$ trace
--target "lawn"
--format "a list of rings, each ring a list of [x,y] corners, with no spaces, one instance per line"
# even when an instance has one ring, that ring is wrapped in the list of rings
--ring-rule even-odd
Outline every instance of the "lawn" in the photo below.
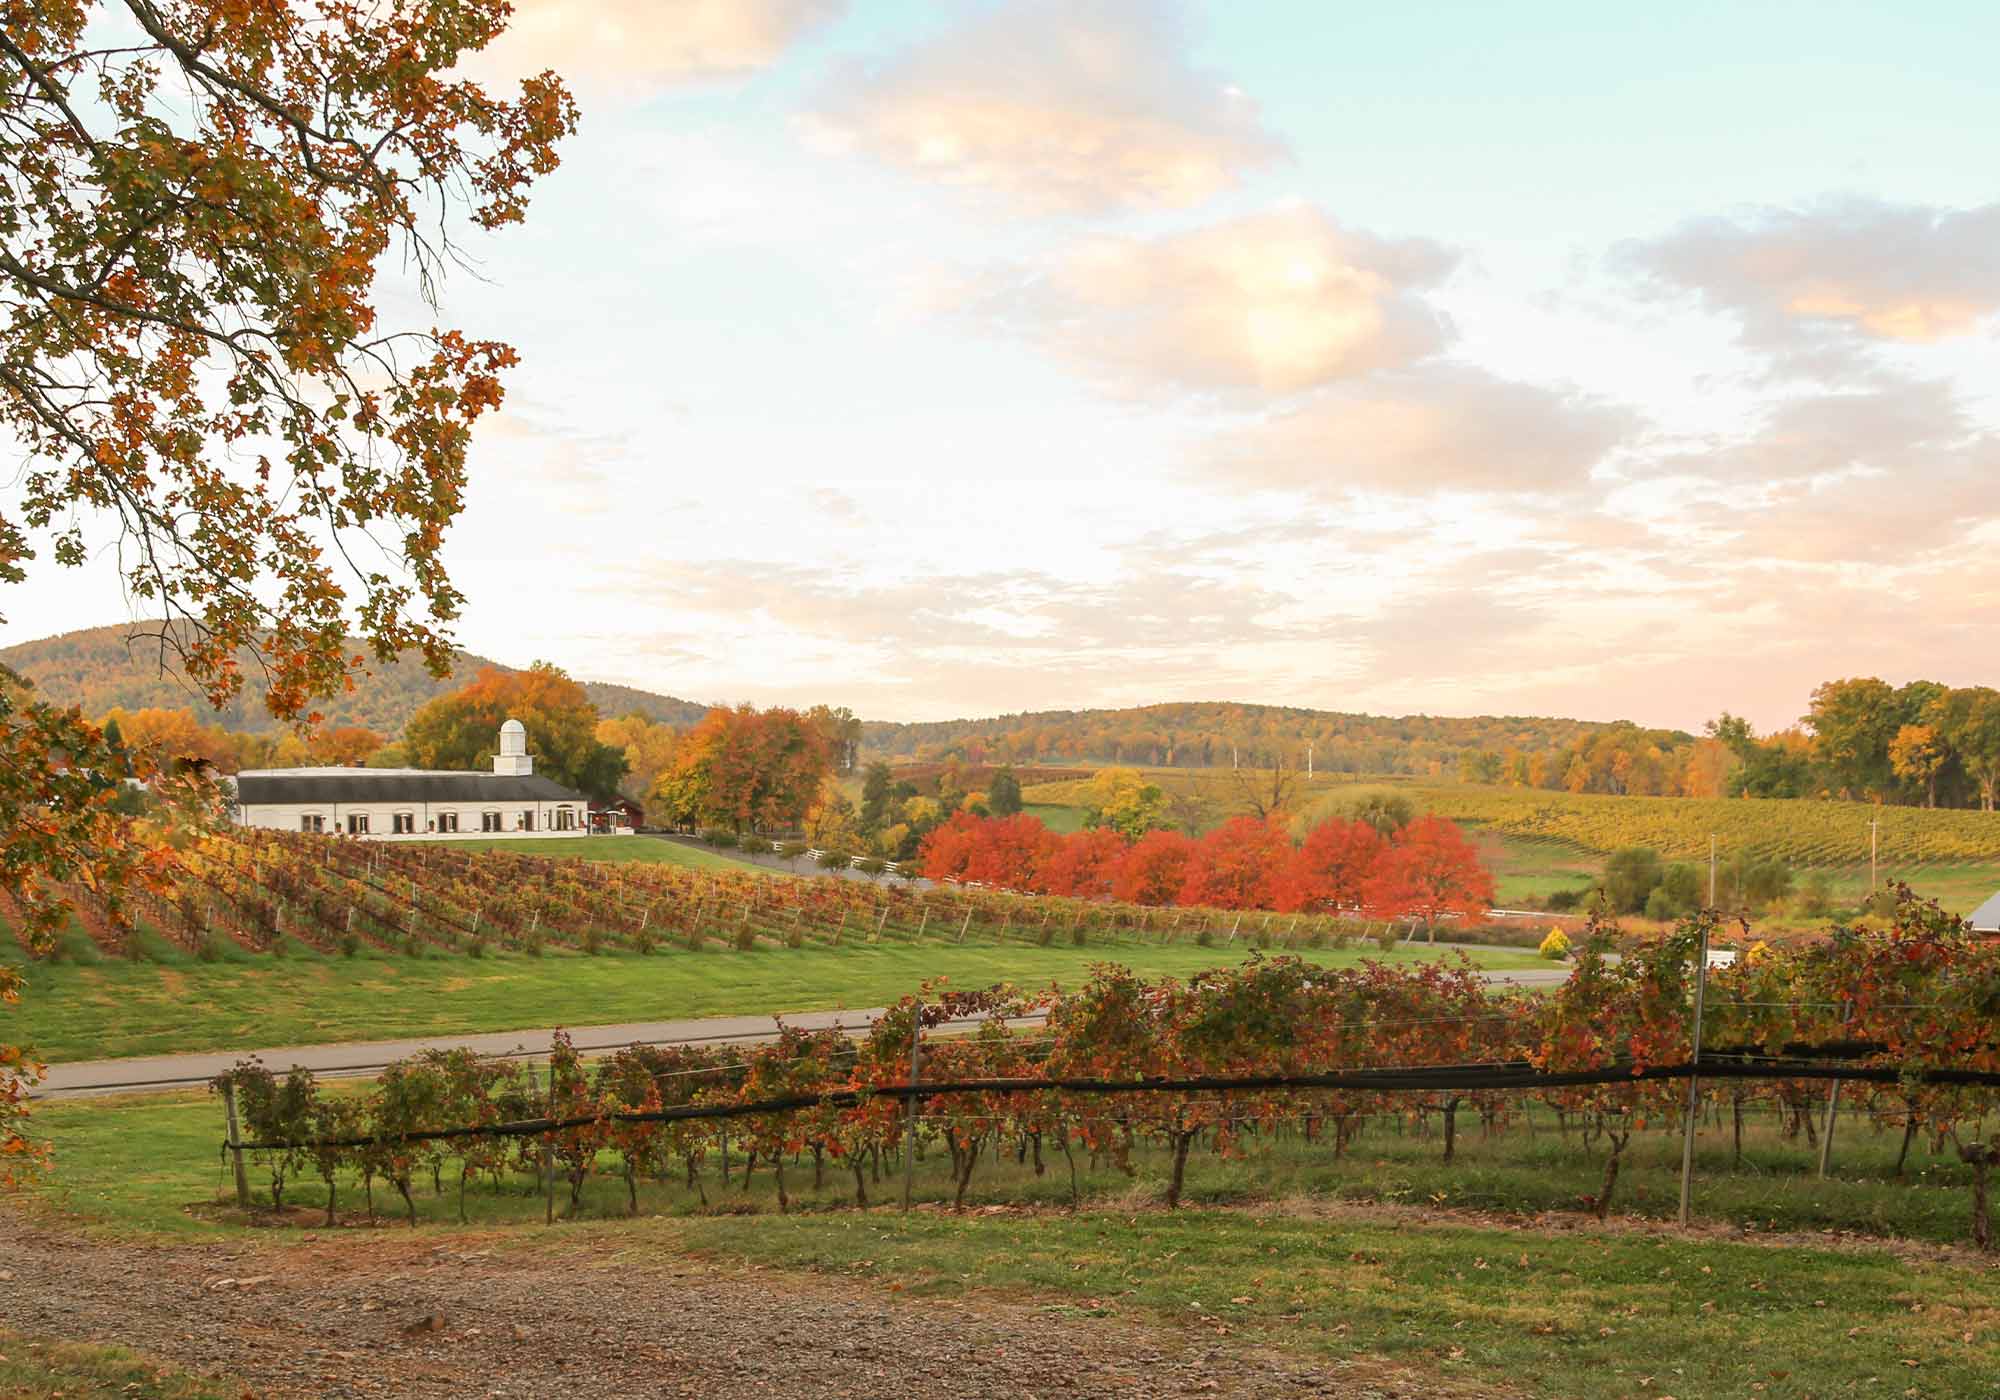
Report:
[[[1180,976],[1231,960],[1229,950],[1192,944],[1006,945],[888,942],[738,952],[716,944],[699,953],[671,946],[651,956],[578,954],[335,958],[244,954],[241,961],[29,963],[23,1003],[5,1014],[8,1038],[23,1037],[48,1061],[61,1061],[660,1019],[876,1006],[914,990],[927,978],[946,977],[957,987],[1079,981],[1097,961],[1116,960],[1148,973]],[[1423,950],[1303,950],[1300,955],[1328,965],[1350,965],[1367,955],[1396,961],[1430,955]],[[1478,949],[1471,954],[1480,965],[1501,970],[1542,965],[1532,955],[1505,949]]]
[[[787,1170],[794,1213],[779,1217],[767,1168],[744,1190],[740,1148],[726,1188],[711,1150],[700,1199],[679,1176],[641,1185],[639,1220],[626,1219],[623,1182],[605,1174],[586,1183],[580,1220],[541,1228],[545,1205],[530,1175],[469,1197],[474,1226],[516,1225],[481,1248],[588,1252],[593,1268],[677,1251],[848,1275],[919,1296],[992,1288],[1095,1317],[1156,1316],[1215,1334],[1339,1360],[1383,1356],[1430,1374],[1552,1397],[1990,1396],[2000,1368],[2000,1267],[1961,1252],[1834,1238],[1852,1232],[1960,1239],[1967,1193],[1949,1158],[1918,1157],[1909,1183],[1887,1181],[1895,1137],[1845,1121],[1833,1180],[1812,1177],[1808,1150],[1753,1122],[1744,1167],[1732,1171],[1724,1133],[1708,1132],[1698,1162],[1698,1233],[1685,1237],[1656,1223],[1672,1214],[1677,1138],[1655,1130],[1635,1142],[1620,1213],[1603,1229],[1573,1208],[1599,1174],[1598,1154],[1550,1129],[1463,1138],[1459,1163],[1443,1166],[1436,1136],[1378,1119],[1344,1158],[1286,1137],[1227,1160],[1202,1151],[1189,1166],[1191,1208],[1172,1215],[1159,1208],[1164,1155],[1142,1148],[1133,1178],[1078,1151],[1081,1208],[1071,1212],[1065,1159],[1050,1150],[1046,1176],[1004,1150],[981,1162],[963,1217],[937,1208],[949,1196],[948,1163],[935,1149],[918,1165],[914,1214],[892,1208],[901,1180],[892,1161],[868,1184],[875,1209],[852,1208],[853,1176],[832,1160],[816,1189],[810,1155]],[[44,1202],[88,1227],[124,1237],[242,1238],[215,1152],[221,1114],[204,1095],[44,1104],[34,1121],[56,1144],[58,1174]],[[425,1179],[416,1198],[424,1229],[444,1241],[456,1227],[451,1168],[441,1195]],[[294,1186],[296,1231],[319,1230],[324,1188],[313,1178]],[[349,1227],[365,1219],[359,1186],[343,1181],[339,1207]],[[388,1218],[401,1204],[377,1182],[377,1204]],[[255,1231],[278,1248],[292,1233]]]
[[[162,1369],[122,1347],[59,1342],[41,1342],[0,1327],[0,1396],[8,1400],[159,1400],[232,1400],[244,1391],[219,1381],[202,1380]]]
[[[581,858],[613,862],[639,862],[662,863],[711,872],[777,874],[781,872],[701,846],[650,835],[551,837],[531,841],[505,838],[448,840],[413,844],[502,850],[515,854],[540,855],[552,858]]]

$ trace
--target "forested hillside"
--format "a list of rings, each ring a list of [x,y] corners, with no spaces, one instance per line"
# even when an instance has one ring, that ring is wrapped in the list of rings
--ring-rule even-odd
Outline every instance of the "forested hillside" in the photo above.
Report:
[[[1113,710],[1047,711],[979,719],[910,724],[868,723],[863,742],[870,752],[889,756],[958,757],[970,761],[1114,763],[1183,768],[1291,765],[1306,766],[1309,744],[1314,768],[1327,772],[1436,775],[1455,771],[1467,750],[1495,755],[1565,751],[1600,733],[1632,726],[1545,717],[1383,717],[1299,708],[1204,701]],[[1693,742],[1687,733],[1650,731],[1669,748]]]
[[[0,662],[29,680],[43,697],[64,704],[78,704],[92,717],[116,709],[193,709],[206,720],[211,716],[204,699],[180,677],[156,636],[159,625],[143,622],[86,629],[0,649]],[[332,726],[356,726],[389,736],[400,734],[410,715],[425,704],[466,684],[485,666],[515,668],[464,652],[451,678],[433,678],[415,657],[360,678],[353,693],[320,706]],[[698,723],[708,706],[625,686],[584,682],[588,695],[604,716],[619,716],[636,711],[679,728]],[[240,659],[252,681],[251,694],[213,717],[213,721],[232,731],[265,732],[277,728],[254,695],[255,662],[246,655]]]

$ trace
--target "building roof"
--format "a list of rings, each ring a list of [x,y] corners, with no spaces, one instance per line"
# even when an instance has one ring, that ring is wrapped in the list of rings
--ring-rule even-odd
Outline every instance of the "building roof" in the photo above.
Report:
[[[1969,917],[1970,924],[1975,931],[1988,932],[2000,932],[2000,893],[1996,893],[1976,909]]]
[[[584,796],[539,775],[515,776],[476,772],[454,772],[352,768],[313,768],[309,769],[244,771],[236,777],[238,803],[247,806],[283,805],[435,803],[499,803],[529,801],[585,801]]]

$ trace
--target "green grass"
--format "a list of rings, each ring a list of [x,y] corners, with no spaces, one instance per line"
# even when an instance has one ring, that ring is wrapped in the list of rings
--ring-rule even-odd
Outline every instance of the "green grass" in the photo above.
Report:
[[[1048,803],[1024,804],[1023,810],[1026,814],[1037,818],[1052,831],[1067,834],[1083,830],[1087,809],[1079,806]]]
[[[0,1396],[8,1400],[155,1400],[232,1400],[244,1392],[238,1387],[169,1372],[122,1347],[36,1340],[0,1327]]]
[[[1151,974],[1184,975],[1246,954],[1196,945],[989,946],[901,942],[745,952],[667,948],[648,958],[632,954],[462,957],[253,958],[247,963],[30,963],[24,1000],[8,1016],[8,1036],[28,1040],[45,1060],[57,1061],[506,1030],[534,1027],[874,1006],[914,990],[926,978],[947,977],[957,987],[1080,981],[1096,961],[1115,960]],[[1428,955],[1400,948],[1389,954],[1368,950],[1308,950],[1301,955],[1329,965],[1350,965],[1365,955],[1399,961]],[[1482,948],[1472,955],[1482,966],[1511,969],[1542,965],[1530,953]]]
[[[1698,1159],[1696,1236],[1641,1223],[1671,1216],[1677,1137],[1657,1130],[1635,1140],[1612,1229],[1602,1230],[1574,1209],[1601,1172],[1600,1155],[1552,1131],[1464,1134],[1459,1163],[1443,1166],[1436,1138],[1378,1119],[1339,1162],[1326,1144],[1248,1139],[1242,1158],[1198,1152],[1189,1165],[1189,1208],[1173,1215],[1159,1209],[1165,1155],[1142,1148],[1135,1180],[1078,1152],[1082,1209],[1069,1212],[1067,1164],[1050,1148],[1046,1176],[1003,1152],[981,1162],[967,1204],[997,1214],[949,1216],[947,1162],[934,1148],[918,1166],[915,1214],[882,1208],[900,1189],[894,1162],[869,1186],[876,1209],[852,1209],[852,1176],[831,1160],[818,1190],[809,1157],[787,1168],[794,1213],[778,1216],[768,1166],[743,1190],[739,1147],[732,1186],[722,1186],[713,1149],[704,1172],[707,1207],[674,1174],[640,1188],[641,1219],[626,1219],[623,1181],[603,1174],[586,1183],[579,1221],[543,1230],[544,1199],[526,1175],[469,1196],[474,1227],[516,1226],[481,1243],[504,1249],[588,1249],[595,1266],[681,1251],[847,1275],[925,1296],[989,1289],[1035,1298],[1052,1311],[1149,1318],[1338,1360],[1383,1357],[1429,1374],[1551,1397],[1873,1396],[1988,1397],[2000,1370],[2000,1267],[1933,1250],[1815,1242],[1811,1232],[1879,1230],[1938,1241],[1962,1238],[1967,1193],[1955,1162],[1919,1155],[1907,1184],[1885,1179],[1896,1139],[1844,1120],[1835,1179],[1816,1181],[1807,1149],[1754,1122],[1744,1168],[1731,1171],[1725,1135],[1711,1129]],[[57,1172],[42,1201],[88,1229],[128,1238],[241,1239],[217,1145],[221,1112],[205,1095],[42,1104],[33,1121],[55,1144]],[[457,1228],[449,1168],[442,1196],[423,1180],[416,1197],[423,1229],[440,1237]],[[288,1192],[298,1233],[320,1228],[324,1188],[310,1177]],[[350,1228],[365,1218],[358,1185],[342,1180],[340,1214]],[[1724,1232],[1727,1226],[1796,1232],[1761,1243]],[[401,1202],[377,1183],[384,1223],[399,1216]],[[258,1240],[281,1243],[295,1234],[258,1229]],[[267,1179],[254,1162],[250,1177],[263,1197]]]
[[[1427,1377],[1518,1387],[1530,1395],[1585,1400],[1638,1396],[1787,1398],[1853,1396],[1992,1397],[2000,1367],[2000,1283],[1967,1267],[1907,1261],[1881,1250],[1776,1249],[1724,1241],[1375,1221],[1278,1208],[1270,1211],[1094,1212],[1023,1219],[836,1215],[692,1221],[663,1233],[686,1248],[778,1266],[844,1273],[927,1296],[991,1287],[1039,1299],[1050,1311],[1107,1318],[1154,1316],[1227,1338],[1362,1363],[1382,1355]]]
[[[445,840],[415,844],[503,850],[511,853],[559,858],[583,858],[621,863],[630,862],[661,863],[699,870],[727,873],[784,874],[709,848],[653,836],[634,835],[628,836],[550,837],[527,840],[501,838]]]

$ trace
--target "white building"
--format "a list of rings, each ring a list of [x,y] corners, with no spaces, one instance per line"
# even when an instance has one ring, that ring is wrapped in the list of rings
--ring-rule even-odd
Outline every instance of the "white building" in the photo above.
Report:
[[[514,719],[503,724],[492,773],[425,770],[316,767],[243,771],[237,775],[235,821],[242,826],[310,832],[339,833],[374,840],[415,840],[456,835],[520,838],[583,834],[587,827],[588,799],[534,773],[524,727]]]
[[[1997,893],[1981,905],[1969,916],[1968,921],[1972,931],[1983,933],[2000,933],[2000,893]]]

